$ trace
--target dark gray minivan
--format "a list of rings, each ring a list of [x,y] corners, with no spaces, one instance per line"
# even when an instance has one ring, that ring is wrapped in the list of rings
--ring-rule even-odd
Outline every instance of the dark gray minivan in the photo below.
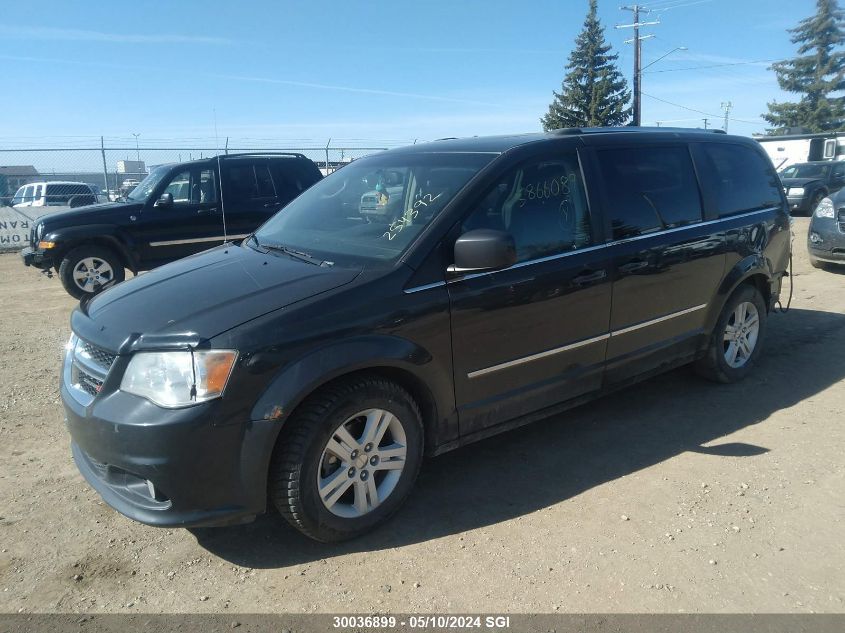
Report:
[[[790,255],[790,221],[783,189],[768,157],[752,139],[692,130],[613,128],[440,141],[392,150],[357,160],[315,184],[239,244],[225,244],[159,268],[87,299],[73,313],[61,389],[74,458],[83,475],[108,504],[135,520],[158,526],[223,525],[248,521],[272,507],[311,538],[331,542],[367,532],[395,512],[412,488],[423,458],[541,418],[688,362],[713,381],[730,382],[745,378],[761,352],[769,313],[779,298]]]

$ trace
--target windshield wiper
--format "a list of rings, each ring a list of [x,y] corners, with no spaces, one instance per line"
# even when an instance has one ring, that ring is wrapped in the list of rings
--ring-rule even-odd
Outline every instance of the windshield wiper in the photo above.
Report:
[[[254,235],[252,238],[256,245],[260,248],[282,252],[295,259],[319,266],[332,266],[333,262],[324,261],[309,254],[284,245],[278,244],[271,245],[269,244],[260,244]]]

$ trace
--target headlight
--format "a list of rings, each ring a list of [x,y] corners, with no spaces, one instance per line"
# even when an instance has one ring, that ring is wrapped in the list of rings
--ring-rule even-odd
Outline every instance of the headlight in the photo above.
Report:
[[[36,227],[35,238],[36,238],[36,242],[40,241],[40,240],[43,235],[44,226],[43,223],[39,222]]]
[[[792,187],[794,188],[789,188],[787,196],[788,195],[796,196],[803,195],[804,195],[805,191],[806,190],[802,187]]]
[[[833,202],[830,198],[824,198],[819,204],[815,210],[815,216],[819,218],[828,218],[833,219],[835,215],[835,210]]]
[[[233,350],[212,350],[206,351],[153,352],[139,352],[133,356],[122,379],[120,390],[146,398],[162,407],[181,407],[213,399],[222,395],[237,357],[237,352]]]

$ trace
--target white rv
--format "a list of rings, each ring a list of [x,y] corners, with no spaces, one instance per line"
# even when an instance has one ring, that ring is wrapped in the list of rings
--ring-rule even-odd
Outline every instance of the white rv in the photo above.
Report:
[[[761,136],[755,138],[763,147],[771,159],[778,172],[792,164],[813,161],[838,160],[845,158],[845,132],[832,132],[828,133],[802,134],[775,136]]]

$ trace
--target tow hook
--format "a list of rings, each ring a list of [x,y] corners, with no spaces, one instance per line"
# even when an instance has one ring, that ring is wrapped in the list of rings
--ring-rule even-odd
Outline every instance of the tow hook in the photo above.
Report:
[[[41,272],[42,274],[47,276],[49,278],[47,279],[52,279],[54,275],[53,271],[50,267],[50,269],[42,269]]]

